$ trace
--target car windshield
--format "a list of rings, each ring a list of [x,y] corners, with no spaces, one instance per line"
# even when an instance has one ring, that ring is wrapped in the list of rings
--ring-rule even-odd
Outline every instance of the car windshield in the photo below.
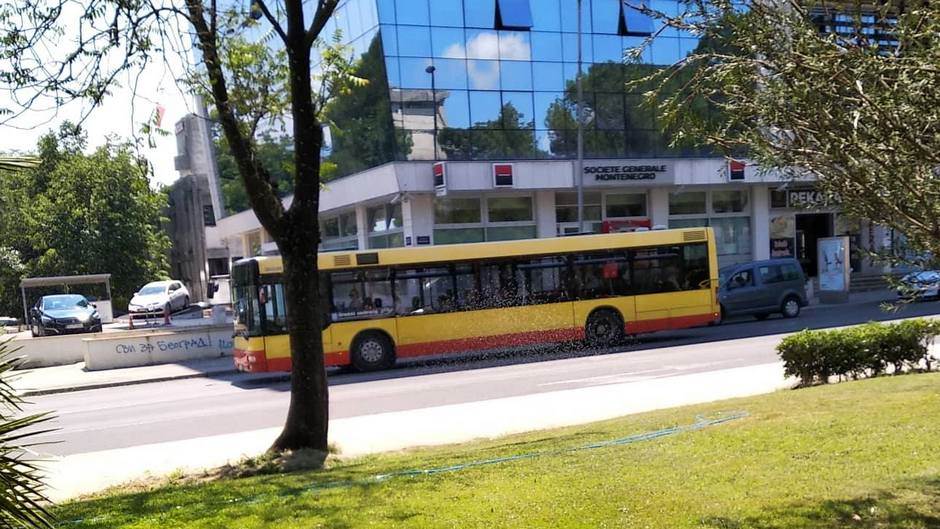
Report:
[[[140,295],[150,295],[161,294],[166,291],[166,285],[150,284],[152,285],[146,285],[137,293]]]
[[[727,282],[735,268],[734,266],[729,266],[723,268],[719,270],[719,279],[721,285]]]
[[[79,307],[88,307],[88,302],[82,295],[56,295],[43,298],[42,306],[44,310],[66,309],[78,306]]]

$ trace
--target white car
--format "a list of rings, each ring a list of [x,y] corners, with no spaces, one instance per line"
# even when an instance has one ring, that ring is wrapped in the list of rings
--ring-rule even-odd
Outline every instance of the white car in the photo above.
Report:
[[[180,281],[173,280],[151,282],[145,285],[133,296],[129,303],[128,311],[131,316],[142,314],[162,314],[166,306],[170,312],[186,309],[190,303],[190,294],[188,290]]]
[[[901,279],[898,288],[898,293],[899,297],[913,300],[917,299],[936,298],[940,297],[940,271],[934,270],[925,270],[927,271],[914,272],[906,275]]]

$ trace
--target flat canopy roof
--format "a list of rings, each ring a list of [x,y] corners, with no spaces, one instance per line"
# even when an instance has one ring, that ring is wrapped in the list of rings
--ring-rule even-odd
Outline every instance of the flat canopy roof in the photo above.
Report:
[[[87,284],[106,283],[110,281],[111,274],[92,274],[88,275],[60,276],[28,278],[23,279],[20,284],[21,288],[27,288],[47,286]]]

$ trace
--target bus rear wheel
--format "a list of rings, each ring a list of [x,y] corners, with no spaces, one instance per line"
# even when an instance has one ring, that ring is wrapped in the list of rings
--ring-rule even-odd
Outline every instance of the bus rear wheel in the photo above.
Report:
[[[610,310],[600,310],[590,315],[585,328],[585,337],[588,344],[593,347],[607,347],[615,345],[621,342],[624,337],[624,325],[622,320],[618,314]]]
[[[393,345],[387,336],[378,332],[365,332],[356,337],[351,348],[351,363],[356,370],[364,372],[385,369],[393,366],[395,362],[395,357]]]

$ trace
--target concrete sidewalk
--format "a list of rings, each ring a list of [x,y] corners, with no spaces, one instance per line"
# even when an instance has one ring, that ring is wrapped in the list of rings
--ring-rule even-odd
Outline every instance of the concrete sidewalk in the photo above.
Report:
[[[82,363],[51,367],[17,370],[11,384],[22,396],[32,396],[144,383],[158,382],[178,379],[237,375],[232,358],[222,357],[213,359],[197,360],[178,363],[105,370],[87,371]],[[260,378],[287,378],[286,373],[268,373],[253,376]],[[247,378],[253,375],[244,374]]]
[[[330,440],[338,446],[343,456],[353,456],[423,446],[463,442],[535,430],[588,423],[646,411],[765,393],[791,386],[793,382],[784,378],[781,363],[754,366],[663,378],[649,379],[466,403],[330,420]],[[178,470],[190,471],[214,467],[264,452],[279,433],[280,427],[259,430],[73,455],[50,459],[43,464],[47,472],[50,498],[61,501],[138,478],[166,475]]]

